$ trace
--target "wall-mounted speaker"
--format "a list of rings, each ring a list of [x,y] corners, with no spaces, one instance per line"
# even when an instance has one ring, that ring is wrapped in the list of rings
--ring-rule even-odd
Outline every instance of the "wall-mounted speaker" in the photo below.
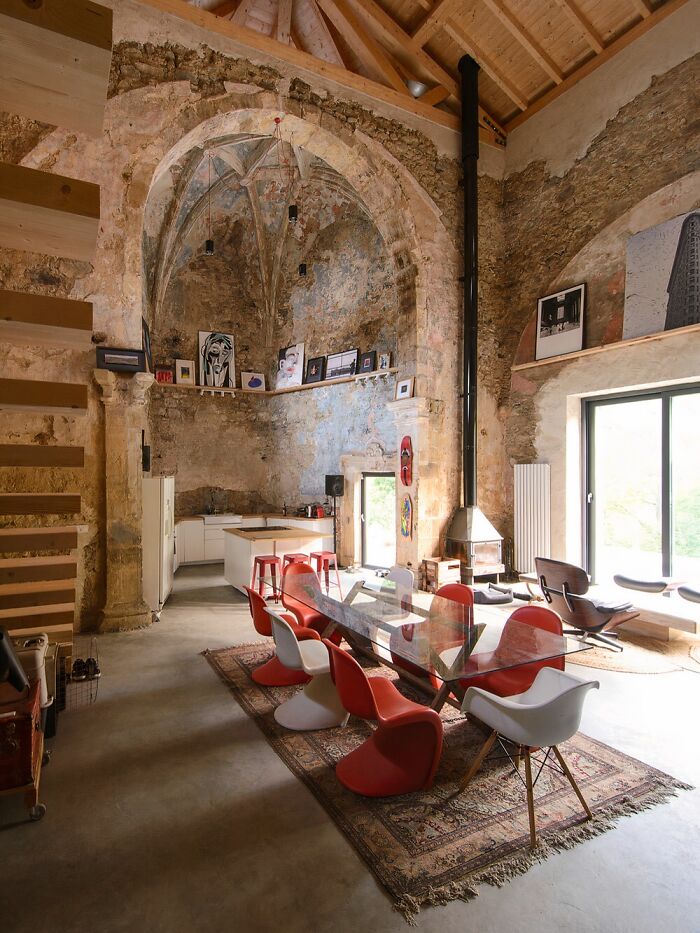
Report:
[[[342,497],[344,494],[344,475],[325,475],[325,495],[333,497]]]

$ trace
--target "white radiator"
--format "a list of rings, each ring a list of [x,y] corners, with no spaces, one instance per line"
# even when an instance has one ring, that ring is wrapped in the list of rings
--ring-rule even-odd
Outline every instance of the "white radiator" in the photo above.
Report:
[[[535,571],[535,557],[550,557],[550,465],[546,463],[527,463],[514,465],[514,556],[515,568],[518,572],[527,573]]]

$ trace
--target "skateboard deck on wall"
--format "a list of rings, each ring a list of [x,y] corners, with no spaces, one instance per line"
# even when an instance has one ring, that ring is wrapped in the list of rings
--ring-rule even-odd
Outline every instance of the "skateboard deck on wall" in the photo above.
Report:
[[[412,483],[412,463],[413,457],[412,444],[410,436],[404,436],[401,443],[400,456],[400,467],[401,481],[404,486],[410,486]]]
[[[401,533],[403,537],[412,537],[412,501],[410,495],[405,495],[402,502],[401,509]]]

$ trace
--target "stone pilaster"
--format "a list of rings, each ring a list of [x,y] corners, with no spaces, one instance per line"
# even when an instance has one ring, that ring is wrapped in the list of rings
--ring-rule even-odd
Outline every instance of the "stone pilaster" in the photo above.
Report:
[[[107,370],[93,370],[93,377],[101,391],[101,398],[104,408],[105,455],[106,599],[100,622],[100,631],[120,631],[143,627],[152,623],[151,611],[143,600],[142,575],[142,477],[141,432],[145,424],[145,404],[147,392],[153,382],[152,374],[140,373],[125,378]]]

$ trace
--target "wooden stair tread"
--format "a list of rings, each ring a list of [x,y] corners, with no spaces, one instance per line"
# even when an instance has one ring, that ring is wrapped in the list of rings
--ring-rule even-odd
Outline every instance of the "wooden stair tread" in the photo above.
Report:
[[[72,622],[69,623],[59,623],[46,626],[30,626],[15,628],[11,630],[12,637],[22,637],[26,638],[43,633],[47,634],[49,643],[54,643],[72,645],[74,630],[74,626]],[[59,652],[62,656],[65,652]]]
[[[75,580],[59,580],[14,584],[0,584],[0,609],[8,609],[24,607],[50,606],[59,604],[64,605],[71,602],[75,603]]]
[[[11,632],[19,629],[31,627],[43,629],[43,627],[61,624],[73,624],[75,612],[75,602],[44,606],[35,606],[0,609],[0,624]]]
[[[94,260],[100,213],[100,194],[98,185],[10,163],[0,163],[0,246],[88,262]]]
[[[89,349],[92,344],[93,307],[89,302],[0,289],[0,339],[5,341],[60,346],[77,349]]]
[[[81,512],[81,495],[71,493],[54,493],[50,494],[30,493],[0,493],[0,514],[5,515],[54,514],[75,514]]]
[[[51,414],[84,415],[87,409],[88,390],[86,385],[45,381],[0,378],[0,409],[6,410],[44,412]]]
[[[78,530],[76,526],[55,526],[51,527],[28,527],[0,528],[0,552],[9,553],[17,553],[29,551],[54,550],[69,550],[77,547]]]
[[[61,555],[45,557],[7,558],[0,559],[0,585],[59,580],[71,580],[77,577],[77,559],[71,556]]]
[[[80,468],[84,467],[84,447],[23,444],[0,444],[0,467],[57,467]]]

